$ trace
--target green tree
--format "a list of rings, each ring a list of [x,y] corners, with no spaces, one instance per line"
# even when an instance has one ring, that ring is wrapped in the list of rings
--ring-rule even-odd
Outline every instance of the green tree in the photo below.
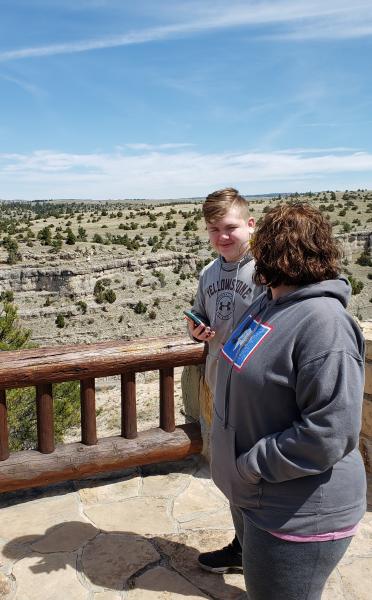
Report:
[[[87,303],[85,301],[81,300],[79,300],[76,304],[80,309],[83,315],[87,313]]]
[[[7,291],[2,291],[0,294],[0,301],[5,302],[12,303],[14,300],[14,292],[11,290],[5,290]]]
[[[110,288],[108,289],[106,289],[104,293],[104,297],[107,302],[111,304],[115,302],[116,300],[116,295],[114,291]]]
[[[92,240],[94,244],[95,243],[104,244],[104,240],[102,236],[100,234],[96,233],[95,233]]]
[[[362,266],[372,266],[372,259],[369,252],[366,250],[364,251],[363,251],[361,255],[357,258],[356,263]]]
[[[29,340],[31,334],[30,330],[23,329],[19,326],[18,321],[17,309],[16,306],[8,302],[3,302],[0,312],[0,350],[4,351],[20,349],[26,345]]]
[[[7,390],[8,420],[10,450],[15,451],[34,448],[37,442],[36,404],[34,388]],[[63,436],[68,429],[78,424],[80,420],[80,387],[78,382],[72,381],[53,385],[55,439],[57,443],[63,441]],[[17,350],[33,346],[30,342],[30,331],[21,327],[18,321],[17,310],[16,306],[5,301],[0,308],[0,350],[7,351]]]
[[[352,229],[352,227],[350,223],[348,223],[344,222],[343,224],[342,222],[342,227],[341,231],[345,233],[349,233]]]
[[[78,234],[77,239],[80,241],[87,241],[87,234],[86,229],[81,226],[79,226],[78,229]]]
[[[357,279],[351,275],[348,275],[348,278],[351,285],[352,291],[352,295],[356,295],[360,293],[362,290],[364,286],[363,282]]]
[[[142,314],[146,313],[147,309],[147,305],[145,304],[140,300],[136,305],[134,305],[133,309],[136,314]]]
[[[52,234],[51,229],[48,225],[39,231],[37,235],[37,239],[41,240],[42,245],[51,245],[52,243]]]
[[[18,243],[14,239],[9,236],[8,236],[2,241],[3,245],[6,249],[8,252],[7,263],[12,265],[22,260],[22,256],[19,251],[18,248]]]
[[[114,303],[116,300],[116,293],[109,286],[111,283],[111,279],[107,278],[99,280],[95,283],[93,294],[94,292],[95,301],[99,304],[106,302],[110,303]]]
[[[61,314],[58,314],[55,320],[55,323],[58,328],[64,328],[65,326],[65,320],[64,315],[60,313]]]
[[[62,246],[63,238],[60,232],[57,232],[54,237],[54,238],[51,243],[52,247],[52,251],[56,253],[62,249]]]
[[[74,233],[72,231],[70,227],[69,226],[66,230],[67,235],[66,238],[66,244],[69,245],[74,245],[76,242],[76,237]]]

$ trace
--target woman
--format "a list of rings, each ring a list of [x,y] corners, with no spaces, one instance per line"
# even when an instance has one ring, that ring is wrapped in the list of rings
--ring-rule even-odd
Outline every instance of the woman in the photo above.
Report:
[[[311,204],[280,204],[269,211],[257,229],[252,244],[252,253],[256,261],[255,274],[256,283],[268,285],[267,291],[252,304],[223,348],[218,372],[214,419],[212,429],[212,477],[230,501],[234,524],[243,549],[243,568],[249,600],[319,600],[328,577],[345,552],[365,510],[366,483],[364,466],[358,448],[364,381],[364,342],[359,328],[345,309],[350,295],[350,286],[347,280],[339,276],[340,251],[332,235],[330,222]]]

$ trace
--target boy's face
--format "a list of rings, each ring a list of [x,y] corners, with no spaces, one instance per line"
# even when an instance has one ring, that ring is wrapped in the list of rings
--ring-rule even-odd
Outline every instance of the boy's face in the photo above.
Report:
[[[227,262],[235,262],[245,255],[249,247],[249,241],[254,229],[255,222],[253,217],[243,218],[238,208],[232,206],[225,214],[222,218],[213,222],[207,222],[207,229],[211,245]]]

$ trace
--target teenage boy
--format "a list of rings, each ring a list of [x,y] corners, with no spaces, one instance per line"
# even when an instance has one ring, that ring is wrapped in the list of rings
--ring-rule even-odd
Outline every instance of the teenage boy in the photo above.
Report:
[[[209,194],[203,205],[203,213],[211,245],[220,256],[205,266],[201,273],[197,293],[192,310],[204,324],[196,325],[188,318],[189,333],[195,339],[209,343],[205,371],[205,380],[213,398],[215,389],[217,369],[220,350],[237,324],[243,314],[257,296],[262,292],[263,288],[254,284],[253,279],[254,262],[249,250],[250,239],[254,230],[255,220],[250,214],[248,202],[233,188],[226,188]],[[198,560],[200,566],[206,570],[219,573],[223,573],[233,569],[242,569],[242,550],[236,535],[233,542],[220,550],[200,554]]]

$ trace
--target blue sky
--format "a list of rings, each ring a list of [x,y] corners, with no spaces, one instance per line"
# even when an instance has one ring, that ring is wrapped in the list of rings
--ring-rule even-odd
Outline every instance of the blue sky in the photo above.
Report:
[[[333,189],[372,188],[372,0],[237,0],[137,0],[2,0],[0,7],[0,198],[168,198],[202,196],[215,189],[232,185],[245,194]]]

